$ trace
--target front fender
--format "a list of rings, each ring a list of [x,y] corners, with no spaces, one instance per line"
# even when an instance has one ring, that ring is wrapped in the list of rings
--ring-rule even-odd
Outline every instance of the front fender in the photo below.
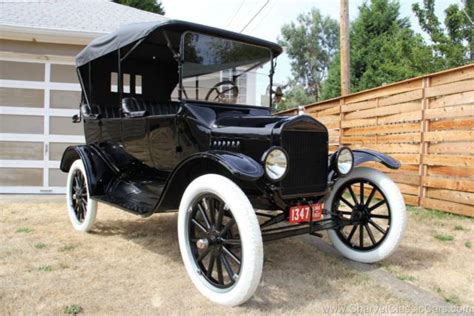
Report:
[[[387,155],[377,151],[368,149],[357,149],[353,150],[354,158],[354,166],[357,166],[361,164],[369,161],[373,161],[378,162],[391,169],[399,169],[401,165],[399,161]]]
[[[162,210],[176,209],[179,205],[179,201],[186,188],[193,180],[202,175],[211,173],[218,174],[228,177],[235,182],[242,183],[249,182],[253,183],[264,176],[264,172],[263,167],[253,159],[243,154],[223,151],[210,151],[193,154],[178,164],[169,177],[161,199],[156,208]]]

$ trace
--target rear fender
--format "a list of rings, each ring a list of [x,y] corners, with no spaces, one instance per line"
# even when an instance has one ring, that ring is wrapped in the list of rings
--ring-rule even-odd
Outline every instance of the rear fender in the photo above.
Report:
[[[107,163],[106,159],[99,149],[91,145],[79,145],[77,146],[71,146],[67,147],[61,159],[60,168],[63,172],[69,172],[69,170],[74,161],[81,159],[84,165],[85,170],[88,183],[88,189],[91,196],[103,195],[105,191],[106,186],[117,172],[111,168],[110,163]]]

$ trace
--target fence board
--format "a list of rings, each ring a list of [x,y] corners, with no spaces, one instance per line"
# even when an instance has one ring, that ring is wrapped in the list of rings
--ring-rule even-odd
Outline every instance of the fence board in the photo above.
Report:
[[[354,149],[363,149],[367,148],[388,154],[402,163],[401,168],[397,170],[390,169],[376,162],[368,162],[363,165],[388,173],[398,185],[407,203],[465,215],[473,216],[474,184],[474,64],[424,76],[307,106],[305,112],[325,124],[329,130],[330,152],[336,150],[340,144],[348,145]],[[283,114],[296,113],[294,109]]]

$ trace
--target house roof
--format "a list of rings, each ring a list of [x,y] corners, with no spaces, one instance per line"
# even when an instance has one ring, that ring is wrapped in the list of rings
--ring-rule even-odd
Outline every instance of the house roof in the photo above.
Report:
[[[2,38],[45,41],[54,42],[75,41],[67,37],[83,38],[79,42],[86,43],[99,35],[112,32],[125,24],[152,21],[167,21],[164,16],[122,5],[106,0],[0,0],[0,34]],[[13,33],[9,37],[8,33]]]

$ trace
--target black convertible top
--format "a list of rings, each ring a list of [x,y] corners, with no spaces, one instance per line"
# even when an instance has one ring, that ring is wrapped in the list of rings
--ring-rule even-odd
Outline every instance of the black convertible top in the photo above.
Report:
[[[269,48],[273,53],[274,58],[281,53],[282,49],[278,44],[243,34],[194,23],[177,20],[172,20],[163,18],[155,21],[129,24],[124,26],[112,33],[101,36],[95,39],[80,52],[76,57],[76,66],[80,67],[92,61],[149,36],[156,31],[161,30],[168,30],[180,33],[190,31],[208,34],[255,45]]]

